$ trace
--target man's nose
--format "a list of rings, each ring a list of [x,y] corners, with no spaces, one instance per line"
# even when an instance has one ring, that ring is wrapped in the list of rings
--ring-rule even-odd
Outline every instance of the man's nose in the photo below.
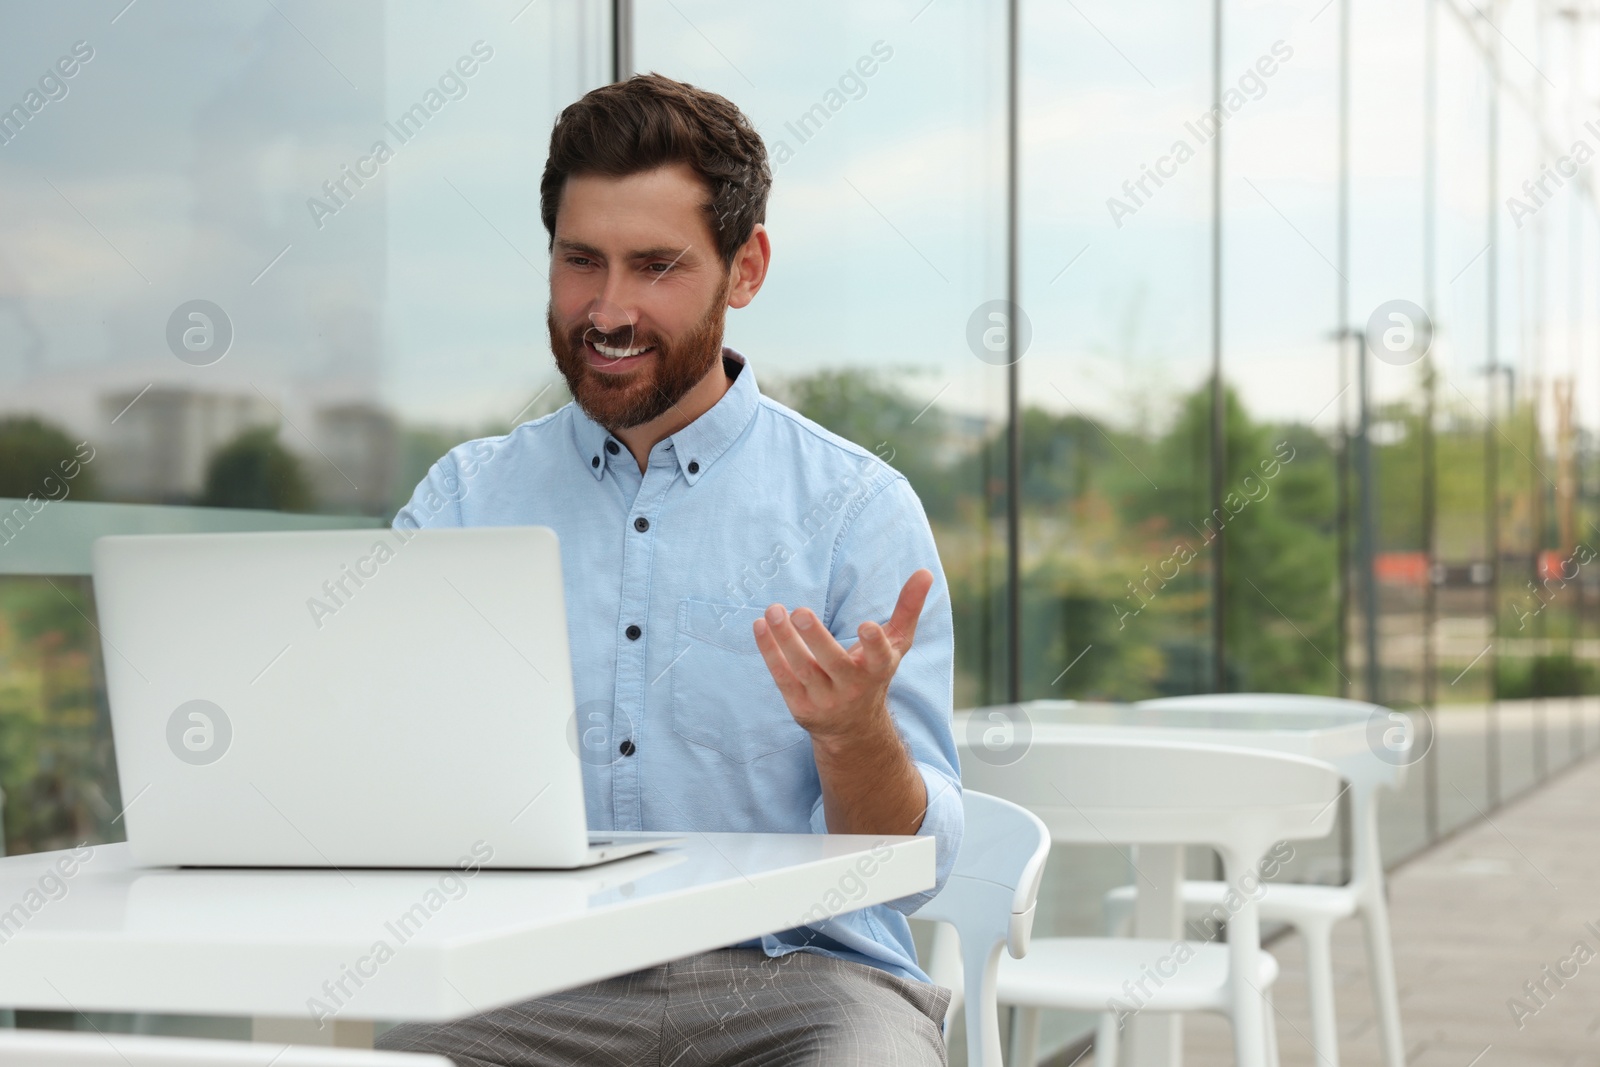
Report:
[[[595,305],[590,310],[590,322],[598,328],[608,331],[638,322],[635,304],[635,294],[632,290],[632,279],[628,270],[607,269],[605,273],[603,285]],[[602,316],[605,321],[597,320],[596,315]]]
[[[589,324],[604,333],[610,334],[619,330],[630,329],[637,320],[637,316],[619,303],[604,296],[590,308],[588,315]]]

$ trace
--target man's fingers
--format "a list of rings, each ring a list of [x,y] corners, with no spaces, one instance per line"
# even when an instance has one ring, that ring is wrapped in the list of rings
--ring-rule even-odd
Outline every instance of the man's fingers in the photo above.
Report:
[[[932,572],[924,567],[914,572],[900,592],[895,609],[886,627],[890,638],[902,653],[909,648],[913,640],[918,620],[934,581]]]
[[[884,627],[870,621],[862,623],[858,628],[860,647],[864,650],[866,670],[873,675],[888,674],[896,664],[896,652]]]
[[[837,680],[843,671],[849,669],[851,663],[849,654],[827,629],[811,609],[802,607],[789,614],[789,619],[795,630],[814,657],[822,672],[831,679]],[[810,624],[802,627],[802,623]]]
[[[778,689],[787,698],[797,698],[805,695],[805,687],[793,671],[772,630],[763,620],[756,620],[753,624],[753,630],[758,648]]]
[[[787,610],[776,604],[769,608],[760,623],[764,623],[771,634],[794,676],[808,689],[826,679],[824,673],[817,663],[807,645],[794,626]]]

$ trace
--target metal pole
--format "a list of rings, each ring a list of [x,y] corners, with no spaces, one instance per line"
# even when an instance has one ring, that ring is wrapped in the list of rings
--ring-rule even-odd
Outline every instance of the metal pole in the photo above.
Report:
[[[1007,655],[1008,700],[1014,703],[1022,700],[1021,563],[1022,412],[1020,398],[1020,374],[1015,323],[1009,323],[1006,331],[1008,428],[1007,569],[1008,598]],[[1006,200],[1006,298],[1014,314],[1018,306],[1019,77],[1018,72],[1019,34],[1019,0],[1009,0],[1007,7],[1007,110],[1006,143],[1007,163]]]
[[[1353,354],[1357,375],[1358,426],[1355,471],[1358,494],[1358,533],[1355,562],[1359,569],[1363,625],[1363,649],[1366,697],[1376,704],[1381,698],[1377,632],[1377,607],[1375,577],[1375,475],[1372,461],[1370,433],[1371,411],[1370,360],[1362,345],[1355,345]],[[1350,7],[1349,0],[1340,0],[1339,89],[1339,204],[1338,208],[1339,314],[1338,328],[1344,345],[1350,348],[1354,339],[1350,322],[1349,250],[1350,208]]]
[[[1348,287],[1343,262],[1347,255],[1346,227],[1348,179],[1346,125],[1348,103],[1344,88],[1347,71],[1344,65],[1346,34],[1345,0],[1341,0],[1341,11],[1338,131],[1339,182],[1336,225],[1338,229],[1339,280],[1337,284],[1334,333],[1339,380],[1337,445],[1335,457],[1335,526],[1337,578],[1336,665],[1338,696],[1352,697],[1350,679],[1350,635],[1352,596],[1352,559],[1350,532],[1349,484],[1351,474],[1350,451],[1350,422],[1348,408],[1350,346],[1348,324]]]
[[[1487,656],[1490,675],[1486,734],[1486,773],[1489,807],[1497,807],[1501,800],[1499,719],[1497,703],[1499,676],[1499,641],[1498,596],[1500,577],[1499,540],[1498,447],[1495,419],[1498,390],[1498,214],[1499,208],[1498,187],[1499,107],[1500,76],[1498,31],[1494,24],[1498,0],[1491,0],[1487,17],[1490,24],[1488,60],[1490,92],[1487,137],[1487,187],[1488,237],[1486,296],[1486,352],[1488,393],[1486,399],[1485,452],[1486,536],[1489,565],[1487,600],[1490,646]]]
[[[1350,667],[1349,632],[1351,612],[1351,563],[1349,491],[1350,469],[1350,440],[1348,403],[1349,377],[1348,338],[1343,327],[1336,327],[1335,334],[1340,389],[1338,395],[1338,430],[1335,457],[1335,523],[1337,582],[1336,668],[1338,695],[1348,698],[1352,696],[1349,679]]]
[[[1211,323],[1212,395],[1210,489],[1212,514],[1226,514],[1224,507],[1227,453],[1226,400],[1223,381],[1222,326],[1222,251],[1223,229],[1222,197],[1224,124],[1219,121],[1213,142],[1211,273]],[[1226,636],[1226,548],[1228,540],[1225,524],[1219,524],[1213,554],[1213,592],[1211,636],[1213,656],[1212,689],[1219,693],[1227,690],[1226,668],[1227,656]],[[1224,13],[1222,0],[1213,0],[1212,110],[1215,115],[1222,116],[1222,61]]]
[[[1422,430],[1422,522],[1427,573],[1424,595],[1424,618],[1422,706],[1429,716],[1437,716],[1437,657],[1436,641],[1438,598],[1434,575],[1437,551],[1436,411],[1437,375],[1432,343],[1437,341],[1439,330],[1436,278],[1437,113],[1437,0],[1427,0],[1425,16],[1424,81],[1423,291],[1426,310],[1434,324],[1434,333],[1422,366],[1424,394],[1424,414]],[[1433,842],[1439,837],[1438,759],[1430,735],[1428,752],[1423,765],[1426,840]]]
[[[1531,580],[1538,583],[1547,512],[1542,467],[1543,440],[1540,431],[1540,410],[1545,381],[1544,353],[1546,341],[1546,254],[1548,213],[1534,216],[1531,239],[1534,251],[1533,288],[1532,364],[1529,385],[1531,431],[1529,445],[1530,465],[1535,469],[1528,471],[1528,483],[1532,488],[1532,543]],[[1547,726],[1548,700],[1536,691],[1532,696],[1534,779],[1541,782],[1548,775]],[[1542,71],[1546,59],[1545,20],[1541,3],[1535,3],[1533,10],[1537,64]],[[1545,109],[1544,81],[1536,78],[1533,82],[1535,128],[1540,129],[1544,121]],[[1534,623],[1535,649],[1544,649],[1547,617],[1541,610]],[[1529,658],[1530,683],[1537,678],[1538,651]]]
[[[1576,539],[1575,518],[1582,500],[1581,432],[1574,416],[1582,412],[1576,401],[1582,355],[1582,278],[1583,268],[1581,216],[1575,205],[1568,213],[1568,361],[1565,408],[1570,413],[1564,423],[1564,440],[1557,446],[1567,461],[1568,477],[1563,480],[1563,501],[1557,504],[1565,513],[1556,539],[1562,552],[1574,552]],[[1575,681],[1582,678],[1581,665],[1583,622],[1585,613],[1584,584],[1581,575],[1573,590],[1572,623],[1567,643],[1568,653],[1574,666]],[[1570,763],[1579,760],[1584,752],[1583,705],[1580,681],[1568,700]],[[1582,8],[1572,8],[1568,36],[1569,70],[1581,70],[1581,41],[1584,22]],[[1578,129],[1580,89],[1569,78],[1565,102],[1568,131]]]
[[[633,0],[612,0],[612,82],[624,81],[634,73],[634,57],[633,38],[634,24]]]

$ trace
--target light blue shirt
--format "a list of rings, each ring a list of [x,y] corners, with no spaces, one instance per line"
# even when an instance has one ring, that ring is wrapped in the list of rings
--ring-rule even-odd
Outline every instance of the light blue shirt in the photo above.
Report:
[[[560,540],[588,824],[595,831],[708,831],[827,833],[819,777],[808,734],[794,721],[756,646],[751,624],[771,603],[812,608],[843,647],[854,647],[861,621],[887,622],[903,585],[918,567],[935,576],[909,652],[891,682],[887,698],[892,719],[926,785],[928,804],[919,833],[937,838],[937,889],[800,926],[823,911],[796,915],[797,927],[745,943],[772,956],[807,950],[875,966],[906,979],[929,980],[918,966],[906,917],[932,898],[951,870],[964,826],[953,722],[953,634],[949,591],[925,513],[906,478],[877,457],[759,392],[753,369],[739,352],[723,349],[723,367],[736,378],[724,396],[695,422],[655,445],[642,475],[631,452],[573,403],[500,436],[461,443],[435,463],[393,522],[397,528],[534,524],[553,528]],[[865,893],[864,880],[850,877],[817,904],[832,910]]]

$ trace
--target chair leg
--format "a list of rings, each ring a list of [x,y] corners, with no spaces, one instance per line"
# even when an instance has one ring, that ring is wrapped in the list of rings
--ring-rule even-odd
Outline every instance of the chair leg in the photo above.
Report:
[[[1264,1013],[1266,1057],[1267,1067],[1280,1067],[1278,1034],[1272,988],[1268,987],[1265,991],[1263,997],[1266,1009]]]
[[[1040,1034],[1040,1009],[1032,1007],[1014,1006],[1011,1036],[1011,1058],[1007,1061],[1014,1067],[1036,1067],[1038,1061]]]
[[[1366,939],[1369,973],[1386,1067],[1405,1067],[1405,1054],[1387,909],[1381,882],[1363,903],[1361,914]]]
[[[959,935],[954,926],[941,921],[935,925],[932,950],[926,965],[926,971],[935,984],[949,988],[952,995],[946,1012],[945,1031],[948,1036],[956,1018],[962,1014],[965,987],[961,945]]]
[[[1100,1014],[1096,1035],[1094,1063],[1095,1067],[1115,1067],[1118,1061],[1120,1048],[1120,1034],[1118,1016],[1114,1013],[1104,1012]]]
[[[1263,992],[1261,996],[1263,1011],[1252,1019],[1242,1018],[1230,1013],[1228,1017],[1231,1025],[1234,1050],[1233,1063],[1238,1067],[1277,1067],[1276,1034],[1269,992]]]
[[[1272,1005],[1270,987],[1257,987],[1253,982],[1243,981],[1244,990],[1230,990],[1228,1013],[1230,1018],[1234,1048],[1234,1062],[1237,1067],[1266,1067],[1271,1062],[1268,1033],[1275,1034],[1271,1029]],[[1229,938],[1237,936],[1237,930],[1230,928]],[[1257,937],[1248,939],[1259,943]],[[1234,946],[1230,943],[1230,953]]]
[[[1299,927],[1305,951],[1307,983],[1311,1011],[1312,1035],[1317,1067],[1339,1067],[1339,1058],[1334,985],[1331,957],[1331,924],[1324,922],[1315,922]]]

